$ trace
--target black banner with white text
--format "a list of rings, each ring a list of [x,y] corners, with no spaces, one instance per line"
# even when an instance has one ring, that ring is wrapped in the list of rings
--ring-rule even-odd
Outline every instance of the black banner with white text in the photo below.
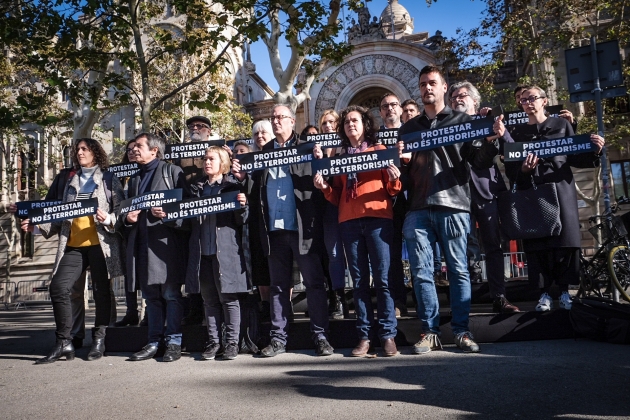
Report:
[[[167,215],[162,221],[169,221],[179,219],[190,218],[205,215],[237,210],[241,208],[240,204],[237,200],[238,191],[235,191],[212,196],[195,198],[173,203],[170,203],[163,206],[163,210]]]
[[[596,151],[595,146],[590,139],[590,133],[583,135],[579,135],[566,138],[542,140],[527,142],[504,143],[504,160],[507,162],[522,161],[530,154],[534,154],[539,158],[546,158],[561,155],[566,155],[583,153]]]
[[[242,171],[252,171],[281,166],[303,163],[309,162],[313,160],[313,148],[316,143],[304,143],[299,145],[249,153],[239,155],[238,158]]]
[[[95,214],[98,208],[98,198],[89,198],[91,199],[81,200],[45,207],[36,208],[31,210],[29,219],[31,224],[49,223],[68,219],[72,219]]]
[[[112,172],[116,176],[120,179],[127,177],[130,177],[136,174],[141,170],[138,164],[134,162],[135,163],[126,163],[122,164],[112,165],[108,167],[108,171]]]
[[[402,136],[405,146],[404,152],[412,152],[428,150],[435,148],[489,137],[494,135],[492,128],[495,120],[491,118],[484,118],[438,128],[408,133]]]
[[[37,200],[35,201],[24,201],[16,203],[17,209],[16,216],[22,219],[31,218],[32,214],[32,210],[44,208],[53,206],[58,205],[64,202],[60,200]]]
[[[215,140],[211,140],[200,142],[196,142],[172,144],[166,144],[164,159],[195,158],[203,157],[207,148],[211,146],[222,146],[226,144],[225,139],[219,139]]]
[[[160,207],[167,203],[170,203],[182,200],[182,191],[181,187],[176,189],[149,192],[123,201],[121,202],[119,213],[125,214],[133,211],[147,209],[153,207]]]
[[[308,142],[318,143],[322,149],[332,148],[336,148],[341,146],[341,139],[337,133],[322,133],[320,134],[312,134],[306,135],[301,138]]]
[[[385,168],[391,165],[400,166],[399,153],[398,149],[388,149],[352,154],[347,154],[330,158],[316,159],[311,163],[313,173],[321,173],[322,176],[335,176],[350,173],[354,173],[378,170]]]

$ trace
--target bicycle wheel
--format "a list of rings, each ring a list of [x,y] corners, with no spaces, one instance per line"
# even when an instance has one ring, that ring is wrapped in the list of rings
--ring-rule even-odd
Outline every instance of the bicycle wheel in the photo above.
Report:
[[[609,269],[613,283],[620,293],[622,298],[630,302],[630,249],[626,246],[617,246],[610,251],[609,256]]]

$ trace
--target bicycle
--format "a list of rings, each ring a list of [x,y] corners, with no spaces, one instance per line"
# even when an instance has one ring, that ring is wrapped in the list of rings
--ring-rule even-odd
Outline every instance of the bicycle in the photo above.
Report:
[[[614,214],[618,209],[618,205],[630,203],[629,199],[613,204],[610,211],[606,213],[589,217],[589,222],[591,226],[588,230],[601,244],[596,253],[588,260],[580,250],[580,285],[577,297],[594,296],[602,298],[612,299],[613,286],[618,290],[622,298],[630,302],[630,243],[625,225],[622,219]]]

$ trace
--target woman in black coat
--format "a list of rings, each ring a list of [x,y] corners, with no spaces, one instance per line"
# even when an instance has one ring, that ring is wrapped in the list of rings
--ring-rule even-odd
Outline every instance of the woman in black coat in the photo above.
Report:
[[[227,153],[222,147],[212,146],[207,149],[204,159],[204,175],[190,186],[192,194],[197,197],[212,196],[233,191],[239,191],[237,198],[241,207],[234,211],[205,215],[191,219],[192,227],[189,248],[189,260],[186,278],[186,290],[190,293],[202,293],[206,315],[209,340],[202,354],[202,358],[206,360],[214,359],[221,347],[220,335],[221,326],[224,322],[226,328],[223,359],[233,360],[238,353],[238,343],[240,328],[240,309],[238,293],[248,292],[251,287],[248,283],[246,264],[242,243],[242,227],[247,222],[248,212],[245,195],[241,192],[242,185],[229,174],[231,163]]]
[[[581,241],[575,184],[571,167],[584,168],[591,168],[599,165],[599,155],[604,144],[604,138],[592,133],[591,140],[595,146],[596,153],[589,152],[580,154],[555,156],[551,158],[540,159],[534,154],[529,154],[524,162],[505,162],[506,172],[512,185],[516,183],[519,189],[532,188],[532,181],[538,185],[546,183],[555,183],[558,197],[562,227],[560,235],[523,241],[529,268],[540,272],[542,276],[540,287],[542,292],[536,311],[549,311],[553,304],[548,292],[554,279],[561,292],[559,303],[560,308],[570,310],[572,302],[568,291],[569,283],[578,279],[579,273],[579,252]],[[546,117],[544,109],[548,101],[545,93],[540,87],[530,86],[523,91],[520,101],[529,119],[527,124],[516,126],[511,135],[516,142],[526,142],[538,140],[564,138],[574,135],[573,129],[568,121],[562,118]]]

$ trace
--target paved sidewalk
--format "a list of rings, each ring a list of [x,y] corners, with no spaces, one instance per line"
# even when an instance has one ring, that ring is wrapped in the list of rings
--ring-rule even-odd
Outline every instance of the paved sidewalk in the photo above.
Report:
[[[164,364],[156,360],[135,363],[126,361],[129,354],[113,354],[94,362],[85,361],[88,348],[79,349],[75,361],[36,366],[32,363],[48,351],[54,340],[52,310],[12,312],[0,311],[0,418],[14,419],[23,418],[48,419],[64,418],[129,419],[135,418],[282,419],[369,419],[379,418],[406,419],[505,419],[586,418],[617,419],[630,418],[630,347],[582,340],[569,340],[484,344],[480,354],[466,355],[451,347],[422,356],[410,355],[410,348],[401,348],[401,355],[391,358],[349,358],[350,349],[338,349],[332,357],[318,358],[308,351],[290,353],[270,359],[241,355],[234,361],[199,361],[199,354],[185,354],[181,361]]]

